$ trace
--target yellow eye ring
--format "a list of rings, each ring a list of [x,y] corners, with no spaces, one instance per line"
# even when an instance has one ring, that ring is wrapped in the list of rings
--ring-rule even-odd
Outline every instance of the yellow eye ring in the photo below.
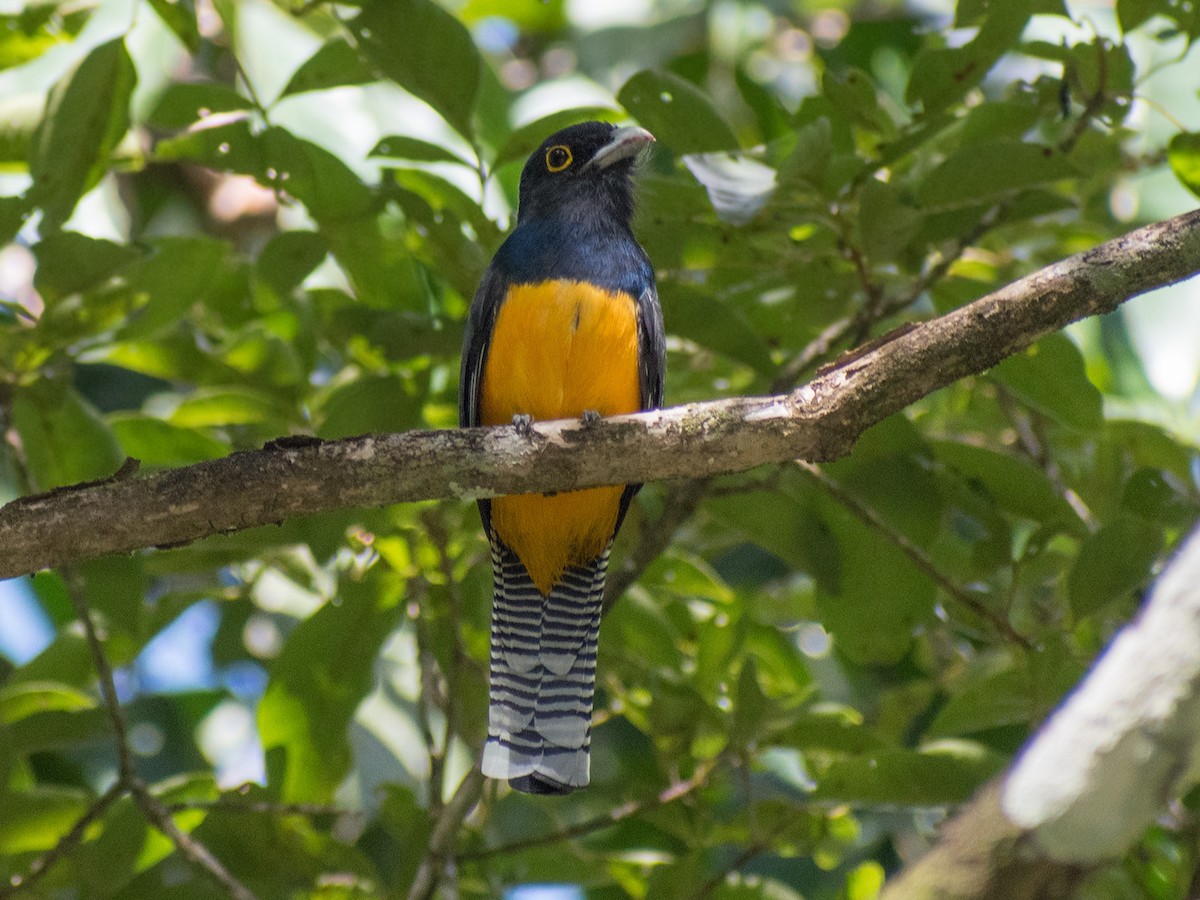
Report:
[[[545,159],[548,171],[552,173],[557,173],[562,171],[569,167],[573,161],[573,157],[570,148],[564,145],[555,145],[547,150]]]

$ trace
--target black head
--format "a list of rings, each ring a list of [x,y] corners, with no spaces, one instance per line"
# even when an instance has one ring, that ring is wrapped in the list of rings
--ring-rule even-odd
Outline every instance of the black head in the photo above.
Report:
[[[620,128],[608,123],[593,121],[569,127],[549,136],[527,161],[521,175],[518,222],[539,218],[563,217],[580,220],[613,220],[627,227],[633,215],[633,194],[632,175],[639,151],[655,139],[647,130],[633,126]]]

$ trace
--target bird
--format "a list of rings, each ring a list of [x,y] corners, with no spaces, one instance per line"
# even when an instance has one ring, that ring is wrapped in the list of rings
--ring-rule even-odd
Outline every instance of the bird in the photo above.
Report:
[[[529,156],[520,176],[516,224],[483,274],[467,315],[460,376],[460,424],[464,427],[515,424],[527,436],[536,421],[577,418],[589,425],[601,417],[657,408],[662,404],[665,364],[664,326],[652,264],[631,231],[635,205],[633,180],[639,158],[655,138],[642,127],[590,121],[554,132]],[[612,542],[640,485],[619,485],[550,494],[521,494],[477,501],[491,553],[493,588],[490,645],[488,731],[481,762],[482,773],[530,794],[567,794],[590,782],[590,747],[598,638],[605,578]]]

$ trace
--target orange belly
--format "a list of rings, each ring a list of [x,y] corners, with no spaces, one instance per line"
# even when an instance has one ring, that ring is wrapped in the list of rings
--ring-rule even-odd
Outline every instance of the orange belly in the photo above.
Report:
[[[557,280],[511,287],[497,314],[482,381],[481,424],[507,424],[520,413],[539,421],[577,417],[590,410],[606,416],[638,411],[640,405],[636,316],[633,297],[575,281]],[[600,554],[614,534],[623,485],[549,495],[531,494],[494,498],[491,505],[491,525],[502,541],[515,552],[543,596],[548,594],[567,566],[588,563]]]

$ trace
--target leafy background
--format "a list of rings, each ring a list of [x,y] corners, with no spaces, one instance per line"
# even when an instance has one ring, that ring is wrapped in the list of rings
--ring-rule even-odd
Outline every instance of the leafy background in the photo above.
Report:
[[[194,464],[286,434],[334,436],[454,425],[458,345],[473,286],[511,219],[521,160],[550,130],[585,117],[638,120],[659,137],[640,184],[639,235],[657,268],[669,336],[668,403],[788,389],[833,355],[905,321],[947,311],[1067,254],[1193,205],[1200,185],[1200,11],[1178,0],[751,3],[691,0],[272,3],[262,0],[52,2],[3,7],[0,69],[0,490],[6,498],[111,474],[130,455],[148,469]],[[492,896],[530,881],[581,885],[591,897],[872,897],[887,874],[923,850],[941,814],[1002,767],[1134,609],[1155,571],[1200,513],[1196,288],[1184,284],[1073,328],[876,426],[847,459],[819,470],[789,465],[695,485],[649,485],[618,542],[613,579],[627,590],[604,621],[592,787],[565,800],[530,798],[492,784],[462,827],[449,876],[458,896]],[[417,504],[332,514],[0,584],[0,877],[24,872],[116,778],[117,758],[68,591],[80,590],[101,626],[141,774],[188,830],[261,897],[405,897],[444,803],[472,762],[484,732],[489,569],[473,507]],[[219,897],[123,799],[37,887],[53,897]],[[1187,798],[1083,889],[1086,897],[1184,897],[1200,863],[1198,798]]]

